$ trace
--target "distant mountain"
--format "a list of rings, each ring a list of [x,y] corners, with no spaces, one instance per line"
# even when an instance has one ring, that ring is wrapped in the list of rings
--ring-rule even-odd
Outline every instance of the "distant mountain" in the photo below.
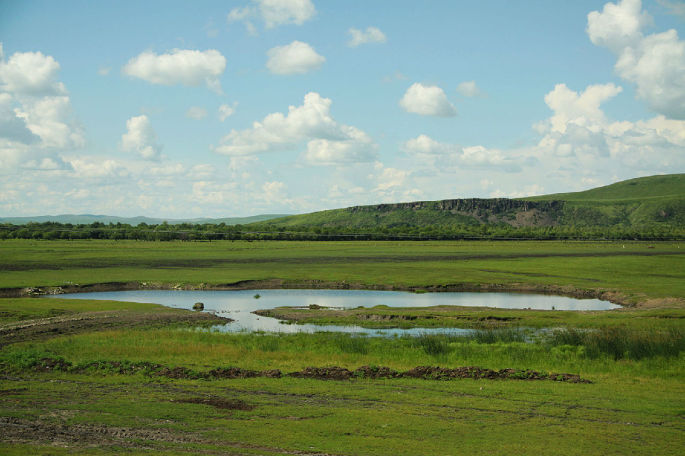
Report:
[[[652,225],[685,226],[685,174],[672,174],[633,179],[581,192],[554,194],[521,199],[498,198],[494,199],[458,199],[358,206],[284,217],[253,224],[254,228],[263,227],[288,229],[307,228],[341,228],[372,229],[381,227],[394,228],[402,227],[417,228],[432,226],[483,225],[507,225],[515,227],[578,226],[609,226],[640,227]]]
[[[69,214],[51,216],[51,215],[42,216],[20,217],[0,217],[0,223],[9,223],[19,225],[19,224],[53,222],[67,224],[89,224],[97,222],[106,224],[113,223],[118,223],[134,225],[138,225],[142,223],[153,225],[160,224],[164,222],[174,225],[183,223],[198,224],[218,224],[223,223],[227,225],[248,224],[287,216],[283,214],[267,214],[245,217],[217,218],[175,219],[170,219],[152,218],[140,216],[136,217],[122,217],[103,215],[81,214],[77,215]]]

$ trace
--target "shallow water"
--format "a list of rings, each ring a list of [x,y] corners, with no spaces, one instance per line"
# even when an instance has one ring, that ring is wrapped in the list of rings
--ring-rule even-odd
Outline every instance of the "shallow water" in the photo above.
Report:
[[[229,332],[253,332],[258,331],[286,333],[328,331],[377,335],[413,335],[430,333],[451,334],[468,334],[473,330],[454,328],[372,329],[356,326],[310,325],[284,324],[279,320],[250,313],[259,309],[270,309],[283,306],[305,307],[314,304],[327,307],[341,308],[372,307],[379,305],[391,307],[425,307],[443,305],[488,307],[513,309],[562,310],[607,310],[621,307],[610,302],[593,299],[580,299],[558,296],[512,293],[463,293],[459,292],[417,293],[392,291],[346,290],[269,289],[265,290],[202,291],[148,290],[67,294],[53,296],[63,298],[111,300],[154,303],[177,308],[191,309],[195,302],[204,302],[204,310],[233,319],[232,322],[214,329]],[[256,300],[255,295],[261,296]]]

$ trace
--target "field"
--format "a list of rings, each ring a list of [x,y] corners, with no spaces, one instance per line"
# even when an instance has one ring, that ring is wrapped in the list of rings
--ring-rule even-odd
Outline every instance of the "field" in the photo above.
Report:
[[[247,242],[13,241],[0,242],[0,302],[0,454],[298,454],[302,455],[535,454],[553,449],[558,454],[682,454],[685,444],[685,247],[677,243],[523,242]],[[206,329],[217,321],[210,315],[163,308],[157,305],[25,297],[47,291],[127,288],[241,288],[256,286],[317,287],[429,290],[513,290],[599,297],[626,305],[624,309],[604,312],[516,311],[485,309],[359,309],[362,315],[398,315],[405,318],[366,318],[370,325],[459,326],[480,329],[472,336],[422,336],[415,338],[373,338],[320,333],[306,335],[223,334]],[[318,309],[296,311],[278,308],[279,315],[295,320],[332,323],[364,323],[357,314]]]

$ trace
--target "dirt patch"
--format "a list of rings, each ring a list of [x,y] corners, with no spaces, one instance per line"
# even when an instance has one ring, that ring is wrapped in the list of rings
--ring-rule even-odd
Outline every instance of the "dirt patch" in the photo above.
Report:
[[[559,381],[573,383],[591,383],[589,380],[581,379],[579,375],[563,373],[563,374],[552,373],[548,374],[530,370],[504,369],[498,371],[477,367],[460,367],[452,369],[430,366],[419,366],[403,373],[404,377],[438,380],[445,380],[465,378],[480,379],[488,379],[493,380],[497,379],[506,380],[546,380]]]
[[[281,371],[277,369],[262,371],[257,371],[245,369],[238,367],[231,367],[227,368],[217,368],[209,371],[206,375],[210,378],[223,379],[251,378],[256,377],[279,378],[282,376]]]
[[[224,324],[232,320],[227,318],[208,313],[163,310],[151,312],[116,311],[104,311],[79,313],[74,315],[21,321],[0,326],[0,347],[11,343],[42,339],[62,335],[68,335],[97,330],[125,328],[145,326],[166,326],[172,324],[187,324],[200,326],[210,324]]]
[[[473,379],[508,380],[547,380],[574,383],[592,383],[576,374],[564,373],[545,373],[532,370],[504,369],[498,371],[479,367],[466,367],[448,368],[436,366],[419,366],[403,372],[384,366],[371,366],[365,365],[353,370],[338,366],[308,367],[302,370],[283,374],[279,369],[258,371],[233,367],[221,367],[206,371],[196,371],[186,367],[169,367],[151,363],[99,362],[76,365],[59,358],[43,358],[34,362],[33,370],[41,372],[59,371],[81,373],[92,371],[94,364],[110,373],[120,373],[126,375],[132,375],[138,373],[154,377],[164,377],[172,379],[203,379],[207,380],[226,379],[240,379],[261,377],[272,378],[292,377],[325,380],[349,380],[355,378],[380,379],[385,378],[410,378],[430,380]]]
[[[477,367],[460,367],[452,369],[434,366],[419,366],[404,372],[400,372],[387,367],[363,366],[353,371],[340,367],[335,366],[331,367],[308,367],[303,370],[286,374],[289,376],[299,378],[310,378],[324,380],[348,380],[352,378],[368,378],[372,379],[389,378],[415,378],[429,380],[445,380],[469,378],[474,379],[507,380],[545,380],[560,381],[572,383],[592,383],[587,380],[581,379],[579,375],[565,373],[561,374],[553,373],[548,374],[531,370],[503,369],[498,371]]]
[[[361,366],[354,371],[353,376],[359,378],[377,379],[386,378],[398,378],[404,375],[400,372],[390,368],[382,366]]]
[[[221,448],[246,449],[267,452],[271,454],[281,454],[307,456],[332,456],[327,453],[306,452],[262,445],[256,445],[205,438],[195,433],[156,428],[146,429],[100,425],[78,424],[69,425],[64,423],[44,420],[29,420],[12,417],[0,417],[0,441],[8,443],[41,444],[49,444],[61,447],[74,448],[89,448],[113,445],[129,449],[169,451],[170,445],[178,445],[177,449],[182,452],[189,452],[188,445],[210,445],[216,448],[205,450],[193,447],[192,454],[223,454]]]
[[[324,380],[348,380],[353,377],[353,372],[345,368],[333,366],[335,367],[306,367],[303,371],[292,372],[286,375],[293,377],[300,378],[310,378]]]
[[[252,410],[256,407],[241,400],[235,399],[227,399],[216,397],[194,397],[192,398],[187,398],[174,401],[176,402],[208,405],[219,409],[232,410],[239,410],[248,411]]]
[[[0,417],[0,426],[3,431],[0,440],[7,442],[27,443],[44,442],[58,445],[73,444],[85,445],[94,444],[102,445],[115,444],[127,447],[144,448],[154,448],[150,444],[154,442],[187,443],[206,443],[205,440],[189,433],[177,433],[161,429],[140,429],[80,424],[70,425],[40,421],[32,421],[10,417]],[[147,445],[142,441],[148,441]]]

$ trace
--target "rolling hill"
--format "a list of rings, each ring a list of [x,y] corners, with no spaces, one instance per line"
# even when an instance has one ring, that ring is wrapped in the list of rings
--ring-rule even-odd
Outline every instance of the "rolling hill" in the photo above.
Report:
[[[277,218],[250,225],[256,228],[295,230],[300,229],[327,228],[365,229],[437,226],[449,227],[487,225],[520,227],[541,227],[564,226],[587,227],[608,227],[685,226],[685,173],[637,178],[580,192],[555,194],[519,199],[498,198],[494,199],[458,199],[358,206]]]

